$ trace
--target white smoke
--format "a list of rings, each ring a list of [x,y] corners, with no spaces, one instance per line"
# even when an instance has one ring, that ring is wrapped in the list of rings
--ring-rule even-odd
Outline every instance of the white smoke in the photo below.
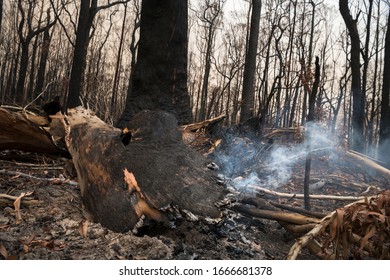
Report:
[[[215,155],[218,160],[224,177],[230,179],[230,185],[240,192],[250,192],[254,190],[249,186],[258,186],[271,189],[276,189],[288,183],[292,176],[294,166],[299,163],[302,164],[305,160],[308,150],[307,143],[310,143],[310,148],[313,155],[325,154],[329,156],[329,160],[336,159],[337,161],[336,145],[331,139],[330,134],[325,128],[317,124],[308,124],[306,128],[306,138],[311,142],[305,141],[301,143],[278,143],[272,144],[271,148],[259,158],[255,157],[258,151],[271,144],[257,142],[243,138],[234,138],[231,144]]]

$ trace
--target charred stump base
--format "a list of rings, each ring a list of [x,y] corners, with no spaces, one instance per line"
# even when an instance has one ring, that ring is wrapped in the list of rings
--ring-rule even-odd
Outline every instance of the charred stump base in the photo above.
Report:
[[[85,206],[95,221],[114,231],[123,232],[133,229],[142,214],[158,221],[166,221],[166,216],[160,210],[170,206],[189,211],[194,214],[204,217],[216,218],[221,215],[214,203],[224,197],[224,188],[216,184],[212,171],[207,169],[205,159],[192,150],[181,141],[181,135],[177,129],[177,122],[173,115],[162,111],[142,111],[126,124],[126,128],[122,131],[105,123],[88,110],[79,107],[69,110],[67,121],[67,145],[77,171],[82,195]]]

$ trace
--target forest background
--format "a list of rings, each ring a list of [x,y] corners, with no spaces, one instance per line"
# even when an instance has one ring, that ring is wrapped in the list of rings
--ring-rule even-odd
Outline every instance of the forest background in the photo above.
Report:
[[[387,145],[390,134],[389,85],[390,76],[389,33],[389,0],[316,1],[288,0],[269,1],[219,0],[188,1],[188,59],[187,84],[193,121],[199,121],[225,114],[225,125],[233,125],[257,118],[264,128],[301,126],[305,124],[309,107],[309,98],[315,79],[315,58],[318,58],[321,73],[315,103],[315,120],[337,136],[338,140],[361,152],[390,159]],[[115,124],[123,112],[127,97],[131,92],[131,80],[137,59],[141,6],[141,0],[124,1],[22,0],[0,0],[1,7],[0,64],[0,103],[26,105],[34,101],[35,106],[59,96],[65,105],[74,82],[71,68],[80,67],[84,70],[79,85],[80,101],[108,123]],[[85,61],[80,61],[75,55],[77,41],[81,36],[80,24],[83,19],[88,27],[86,35]],[[250,48],[250,35],[258,32],[253,59],[247,59]],[[248,61],[254,62],[254,73],[252,81],[244,78]]]

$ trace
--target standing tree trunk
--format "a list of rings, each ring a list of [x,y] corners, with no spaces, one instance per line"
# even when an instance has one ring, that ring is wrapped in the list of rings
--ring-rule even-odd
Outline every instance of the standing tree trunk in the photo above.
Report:
[[[1,33],[2,22],[3,8],[3,0],[0,0],[0,35]]]
[[[175,0],[158,1],[160,0],[143,0],[142,5],[141,12],[140,35],[137,60],[133,74],[131,94],[127,96],[125,108],[119,121],[117,126],[123,126],[133,116],[138,112],[144,109],[161,109],[173,113],[181,124],[192,122],[192,115],[190,105],[190,100],[187,88],[187,52],[188,38],[187,34],[188,16],[188,0],[179,1]]]
[[[80,99],[82,84],[86,62],[86,58],[87,50],[89,42],[89,35],[92,25],[95,12],[91,6],[98,1],[84,0],[81,1],[76,36],[76,40],[74,50],[73,58],[72,67],[69,84],[67,103],[67,108],[72,108],[81,105],[81,101]]]
[[[374,143],[375,135],[378,135],[374,129],[375,120],[379,114],[378,110],[376,109],[377,103],[376,99],[380,96],[377,92],[378,79],[379,57],[379,49],[380,19],[380,2],[378,2],[377,13],[376,31],[375,38],[375,60],[373,78],[372,94],[371,105],[371,114],[368,123],[368,142],[369,152],[373,153],[375,149],[374,148]]]
[[[200,21],[204,24],[205,31],[207,32],[206,39],[206,49],[204,55],[204,71],[202,85],[201,90],[200,103],[199,116],[198,121],[206,120],[207,114],[207,107],[209,86],[209,82],[211,67],[211,61],[213,49],[215,41],[216,29],[220,22],[221,15],[222,11],[223,0],[213,0],[215,1],[206,0],[204,2],[204,6],[199,17]]]
[[[139,0],[133,2],[133,12],[135,13],[135,17],[133,23],[133,29],[131,34],[130,51],[131,57],[130,68],[130,72],[128,84],[127,93],[126,92],[127,97],[132,95],[132,80],[136,63],[136,58],[138,46],[138,41],[136,37],[136,35],[137,31],[140,26],[140,10],[139,6],[140,6]]]
[[[309,97],[309,112],[307,118],[306,134],[307,150],[306,161],[305,165],[304,188],[304,204],[306,210],[310,210],[309,182],[310,178],[311,166],[312,155],[311,154],[311,140],[312,142],[311,135],[310,127],[315,119],[315,109],[316,99],[320,78],[320,70],[319,59],[320,58],[316,57],[315,64],[315,78],[310,96]]]
[[[45,75],[47,62],[49,54],[49,50],[51,41],[50,28],[48,24],[47,27],[44,32],[43,37],[39,62],[38,72],[37,74],[37,78],[34,96],[37,97],[43,90],[45,79]],[[41,99],[37,99],[39,105]]]
[[[18,7],[19,11],[21,14],[21,19],[19,23],[18,31],[18,35],[20,40],[21,50],[21,54],[19,71],[19,75],[17,83],[16,92],[16,100],[19,102],[24,102],[26,95],[25,97],[26,92],[24,88],[26,79],[29,61],[29,46],[33,38],[43,32],[48,27],[52,27],[55,23],[55,21],[49,23],[45,26],[33,29],[32,25],[33,11],[34,10],[32,1],[29,4],[27,14],[25,12],[21,0],[18,0]],[[25,24],[27,21],[27,34],[24,30]]]
[[[362,90],[361,84],[360,61],[360,41],[359,34],[357,26],[357,18],[355,19],[352,18],[348,4],[348,0],[339,0],[339,9],[348,30],[351,41],[351,57],[350,59],[352,75],[352,85],[351,83],[353,100],[352,117],[352,134],[351,141],[352,139],[351,147],[357,151],[363,151],[364,145],[364,141],[363,137],[364,131],[364,124],[365,102],[365,94]]]
[[[248,45],[246,53],[244,74],[243,81],[242,102],[240,122],[243,123],[249,119],[254,116],[254,80],[256,64],[257,49],[258,43],[259,31],[259,27],[261,8],[261,0],[252,0],[252,9],[251,22]]]
[[[120,39],[119,45],[115,70],[113,86],[111,104],[111,110],[112,114],[115,114],[116,110],[118,96],[119,78],[119,73],[121,65],[122,54],[123,44],[124,39],[126,22],[127,12],[127,4],[128,3],[124,4],[124,11],[123,20]]]
[[[95,15],[101,10],[109,8],[115,5],[129,2],[131,0],[118,1],[110,2],[106,5],[98,6],[98,0],[83,0],[80,5],[80,9],[76,34],[76,40],[74,48],[73,59],[68,91],[67,108],[72,108],[81,105],[81,100],[80,100],[84,75],[86,64],[86,58],[88,46],[89,45],[90,33]]]
[[[380,145],[380,154],[384,160],[388,163],[390,162],[390,155],[389,151],[390,143],[390,90],[390,37],[390,9],[389,11],[388,22],[385,43],[385,48],[384,65],[383,74],[382,97],[381,111],[380,128],[380,139],[379,143]]]

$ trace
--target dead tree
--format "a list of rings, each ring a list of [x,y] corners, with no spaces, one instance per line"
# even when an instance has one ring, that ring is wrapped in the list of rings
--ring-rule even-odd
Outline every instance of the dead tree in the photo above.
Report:
[[[0,0],[0,31],[1,29],[2,23],[3,9],[3,0]]]
[[[315,62],[315,78],[310,96],[309,97],[309,113],[307,119],[307,124],[308,128],[306,137],[307,145],[307,153],[305,166],[304,189],[304,193],[305,199],[304,201],[306,210],[310,210],[309,186],[311,167],[311,161],[312,157],[311,152],[310,125],[315,119],[314,115],[315,111],[316,98],[320,79],[320,71],[319,58],[317,55]]]
[[[205,35],[206,44],[204,52],[204,70],[202,82],[199,113],[197,120],[200,121],[205,120],[207,116],[207,104],[209,87],[209,83],[211,67],[211,62],[212,54],[214,47],[217,28],[221,21],[222,10],[225,0],[205,0],[201,8],[202,9],[199,13],[198,17],[201,22],[204,29]]]
[[[99,11],[106,9],[118,4],[125,3],[129,2],[131,0],[109,2],[108,4],[104,5],[98,6],[98,0],[87,0],[81,1],[80,8],[79,17],[74,48],[72,68],[70,77],[69,86],[68,98],[67,103],[67,108],[75,107],[81,105],[80,99],[83,80],[86,63],[86,56],[89,43],[90,35],[90,30],[91,30],[94,18]]]
[[[251,24],[250,28],[248,44],[246,52],[242,94],[242,101],[240,122],[243,123],[249,119],[254,116],[254,80],[256,63],[257,49],[259,33],[259,27],[261,8],[261,0],[252,0],[252,7]]]
[[[351,15],[348,5],[348,0],[339,0],[339,9],[348,30],[351,43],[351,48],[350,59],[352,75],[352,81],[351,83],[353,100],[352,123],[352,148],[356,150],[361,152],[363,148],[363,141],[365,114],[365,94],[362,90],[362,85],[360,69],[360,39],[357,24],[359,13],[355,19]]]
[[[24,101],[26,92],[24,89],[26,76],[29,63],[29,46],[33,38],[47,29],[51,27],[55,24],[55,20],[50,23],[47,23],[47,25],[34,28],[32,22],[33,18],[34,6],[32,2],[30,2],[26,13],[21,0],[18,0],[18,8],[21,15],[21,19],[19,23],[18,32],[21,48],[21,53],[19,73],[17,84],[16,92],[17,96],[16,101],[20,102]],[[27,25],[27,32],[25,36],[25,28]]]
[[[187,54],[188,36],[187,32],[188,18],[188,1],[182,1],[168,0],[164,1],[150,0],[143,0],[141,10],[140,34],[137,59],[132,77],[131,94],[127,96],[125,108],[118,122],[118,126],[122,126],[138,112],[144,109],[158,109],[165,110],[174,114],[181,124],[192,122],[192,115],[187,86]]]
[[[385,43],[385,51],[384,66],[383,75],[382,98],[381,110],[380,133],[380,145],[383,152],[382,156],[388,163],[389,161],[390,132],[390,78],[389,80],[390,72],[390,26],[389,28],[390,22],[390,9],[389,11],[388,22]]]

